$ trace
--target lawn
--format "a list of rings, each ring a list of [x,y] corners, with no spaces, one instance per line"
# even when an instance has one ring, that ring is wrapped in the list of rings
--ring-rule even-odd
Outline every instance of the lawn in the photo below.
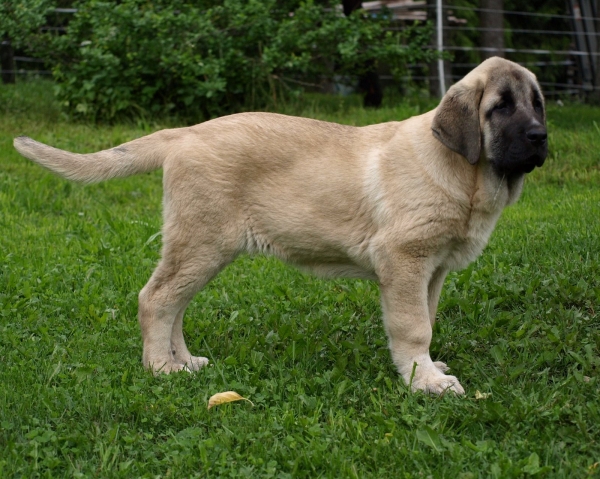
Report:
[[[529,175],[521,201],[505,211],[483,255],[466,270],[449,275],[443,292],[431,351],[433,359],[446,361],[467,391],[464,397],[433,397],[409,391],[392,365],[382,324],[377,285],[364,280],[321,281],[266,257],[241,257],[198,295],[186,314],[185,332],[191,352],[210,357],[211,365],[197,373],[154,377],[141,367],[141,344],[136,315],[138,294],[160,256],[161,172],[88,186],[68,183],[20,157],[11,146],[13,137],[24,134],[55,146],[81,152],[106,148],[170,125],[149,119],[113,126],[76,125],[63,118],[52,98],[51,83],[37,82],[0,87],[0,477],[303,477],[470,478],[557,477],[580,478],[600,476],[600,109],[580,105],[548,106],[550,154],[545,166]],[[316,99],[282,108],[293,113],[358,125],[405,118],[430,108],[427,101],[409,101],[374,111],[363,111],[352,98],[323,101]],[[209,396],[231,389],[250,399],[206,410]]]

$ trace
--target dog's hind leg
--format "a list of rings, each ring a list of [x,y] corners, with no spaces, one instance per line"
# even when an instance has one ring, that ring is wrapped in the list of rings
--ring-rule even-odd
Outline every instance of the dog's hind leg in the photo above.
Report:
[[[139,311],[138,315],[143,339],[143,365],[157,372],[169,373],[175,371],[197,369],[208,362],[205,358],[194,358],[188,351],[183,338],[182,322],[185,309],[196,293],[203,287],[224,267],[233,259],[233,254],[226,255],[216,247],[205,244],[193,245],[165,241],[162,258],[151,278],[139,294]]]
[[[184,307],[177,315],[174,322],[171,335],[171,349],[175,362],[180,364],[184,364],[189,370],[194,371],[198,370],[208,364],[208,358],[197,356],[192,356],[187,347],[185,341],[183,334],[183,319],[186,307]]]

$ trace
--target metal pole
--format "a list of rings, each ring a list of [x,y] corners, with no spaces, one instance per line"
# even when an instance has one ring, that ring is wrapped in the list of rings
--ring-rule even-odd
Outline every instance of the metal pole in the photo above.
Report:
[[[440,55],[443,51],[443,16],[442,0],[437,0],[437,49]],[[441,96],[444,96],[446,92],[445,78],[444,65],[444,61],[442,58],[438,58],[438,65],[439,87]]]

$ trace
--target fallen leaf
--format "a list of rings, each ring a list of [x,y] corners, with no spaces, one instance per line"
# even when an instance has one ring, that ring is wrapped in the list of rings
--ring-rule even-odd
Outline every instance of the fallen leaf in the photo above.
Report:
[[[491,396],[491,393],[481,393],[478,389],[475,394],[475,399],[479,400],[480,399],[486,399]]]
[[[220,405],[226,403],[242,400],[250,402],[254,407],[254,404],[248,399],[243,397],[234,391],[225,391],[227,392],[218,393],[214,395],[209,398],[207,410],[211,408],[211,407]]]

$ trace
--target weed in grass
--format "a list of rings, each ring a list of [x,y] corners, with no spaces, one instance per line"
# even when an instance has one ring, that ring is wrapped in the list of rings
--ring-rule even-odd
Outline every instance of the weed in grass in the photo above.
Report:
[[[185,331],[191,351],[213,356],[212,366],[192,375],[151,376],[141,368],[136,298],[159,257],[161,173],[84,187],[64,182],[20,158],[12,148],[12,137],[23,134],[75,151],[93,151],[142,135],[161,125],[90,126],[65,123],[48,97],[48,82],[0,87],[0,158],[0,361],[0,477],[382,477],[513,478],[522,477],[598,477],[600,452],[600,317],[600,205],[597,109],[581,106],[549,107],[551,157],[545,166],[528,177],[522,199],[504,213],[484,254],[467,269],[449,276],[442,296],[431,355],[448,362],[468,390],[468,396],[433,398],[409,392],[393,369],[380,319],[377,286],[365,281],[321,281],[264,257],[241,257],[199,294],[187,313]],[[320,118],[359,124],[396,119],[418,113],[416,103],[371,112],[352,106],[322,108],[316,99],[309,113]],[[256,405],[239,402],[206,409],[211,394],[233,389]]]

